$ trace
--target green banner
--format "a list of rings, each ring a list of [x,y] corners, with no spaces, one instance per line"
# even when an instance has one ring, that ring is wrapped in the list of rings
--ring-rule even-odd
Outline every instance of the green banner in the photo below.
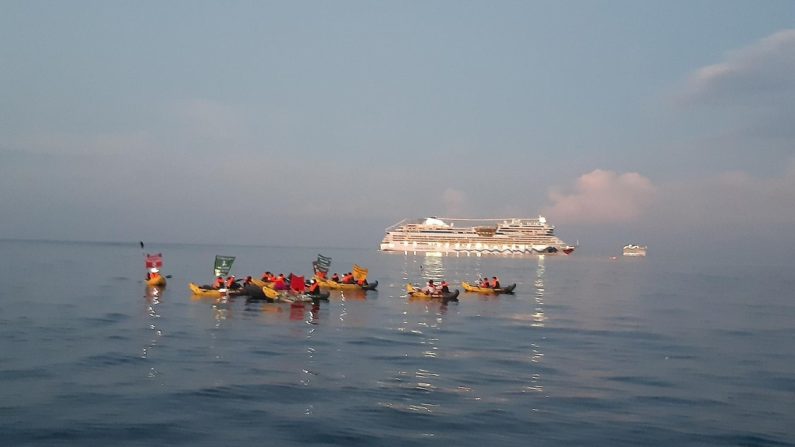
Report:
[[[327,257],[320,254],[318,254],[317,260],[312,262],[314,272],[317,274],[318,272],[327,273],[329,269],[332,259],[331,257]]]
[[[215,276],[226,276],[229,272],[235,259],[235,256],[224,256],[216,255],[215,259],[214,268]]]

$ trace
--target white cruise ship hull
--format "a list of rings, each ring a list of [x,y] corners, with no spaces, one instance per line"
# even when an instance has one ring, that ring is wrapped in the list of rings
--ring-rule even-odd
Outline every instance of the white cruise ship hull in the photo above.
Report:
[[[554,227],[547,225],[542,216],[538,219],[477,220],[479,221],[496,221],[497,224],[473,226],[455,226],[454,220],[467,221],[463,219],[428,218],[424,221],[410,222],[402,221],[386,229],[386,234],[380,245],[380,251],[411,253],[429,253],[451,255],[535,255],[570,254],[575,248],[565,243],[552,234]]]

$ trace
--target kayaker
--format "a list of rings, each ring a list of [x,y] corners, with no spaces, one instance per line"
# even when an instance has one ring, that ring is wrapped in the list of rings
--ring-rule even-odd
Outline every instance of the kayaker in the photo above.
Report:
[[[429,279],[427,285],[422,289],[423,293],[427,294],[428,295],[433,295],[437,293],[437,290],[435,285],[433,279]]]
[[[339,277],[338,273],[335,272],[332,276],[331,279],[331,281],[338,282],[340,281],[340,277]]]
[[[233,275],[229,275],[231,276],[228,276],[225,284],[227,289],[235,289],[240,287],[235,281],[235,276]]]
[[[284,290],[287,288],[285,279],[284,274],[279,274],[279,276],[275,278],[273,286],[274,290]]]
[[[268,271],[267,271],[262,275],[261,280],[265,282],[273,282],[274,279],[272,273]]]
[[[244,286],[246,286],[252,284],[253,279],[252,276],[247,276],[244,280],[242,284]]]
[[[500,284],[499,279],[495,276],[493,276],[491,284],[491,287],[494,289],[498,289],[500,288]]]
[[[341,282],[345,284],[353,284],[354,282],[353,276],[351,272],[347,272],[343,277]]]
[[[222,289],[224,286],[224,281],[223,277],[219,275],[215,280],[212,285],[212,289]]]
[[[484,278],[482,278],[478,283],[478,287],[486,288],[490,288],[488,276]]]
[[[308,293],[311,295],[320,295],[320,287],[318,282],[314,279],[313,278],[310,282],[310,287],[309,285]]]
[[[440,290],[442,294],[447,294],[450,292],[449,289],[449,285],[446,281],[442,281],[441,284],[441,290]]]

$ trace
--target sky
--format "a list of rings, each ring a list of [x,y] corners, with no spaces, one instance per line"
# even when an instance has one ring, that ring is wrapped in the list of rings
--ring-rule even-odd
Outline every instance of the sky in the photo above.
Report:
[[[31,239],[359,247],[377,247],[386,227],[407,217],[531,217],[543,214],[565,241],[607,253],[633,241],[673,252],[714,247],[795,253],[795,5],[792,1],[387,1],[77,1],[0,0],[0,239]]]

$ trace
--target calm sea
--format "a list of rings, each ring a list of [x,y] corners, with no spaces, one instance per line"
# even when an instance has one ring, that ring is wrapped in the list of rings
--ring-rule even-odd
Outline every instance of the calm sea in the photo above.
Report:
[[[172,275],[167,288],[158,295],[148,294],[143,282],[143,252],[137,244],[0,241],[0,442],[3,446],[78,445],[246,445],[411,446],[432,445],[481,446],[605,445],[614,446],[795,445],[795,282],[790,265],[764,265],[732,260],[693,261],[668,258],[615,259],[582,253],[566,257],[485,258],[408,256],[365,250],[147,244],[147,252],[164,252],[164,273]],[[318,252],[333,258],[331,271],[348,272],[354,262],[369,268],[371,278],[380,281],[377,293],[336,295],[318,308],[270,305],[238,298],[225,301],[191,298],[187,282],[210,282],[215,254],[237,256],[232,273],[260,275],[263,271],[309,273]],[[413,302],[405,298],[404,283],[443,278],[455,284],[480,275],[500,275],[503,284],[517,283],[516,295],[488,297],[462,293],[459,303]]]

